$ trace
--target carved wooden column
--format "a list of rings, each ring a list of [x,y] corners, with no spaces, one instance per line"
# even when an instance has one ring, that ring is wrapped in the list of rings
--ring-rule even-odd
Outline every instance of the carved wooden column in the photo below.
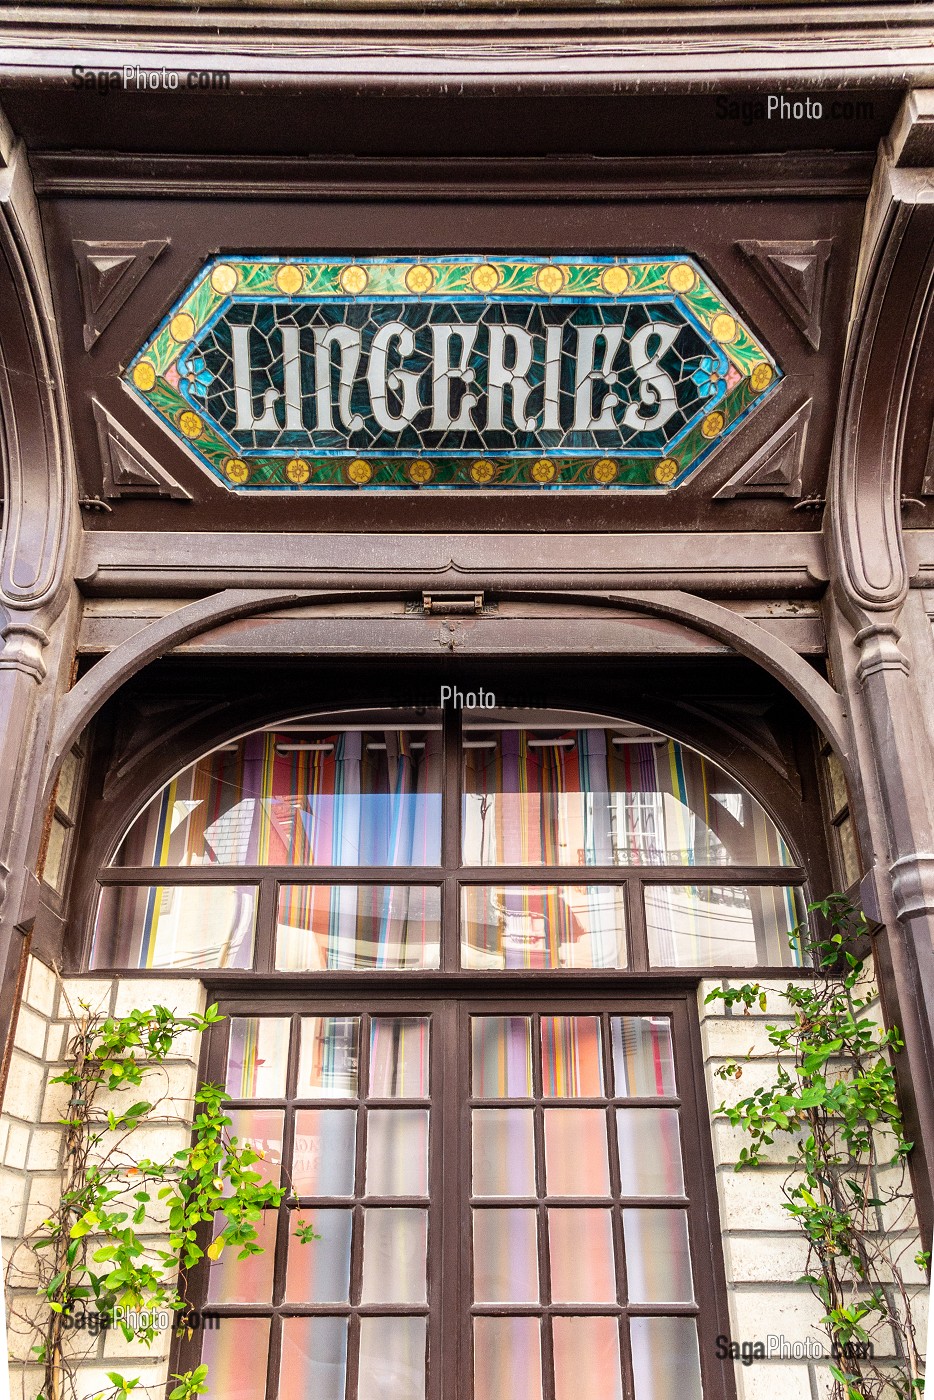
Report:
[[[862,790],[856,802],[864,859],[872,869],[863,889],[867,907],[875,901],[888,930],[893,972],[924,1140],[934,1145],[934,747],[924,713],[929,690],[924,677],[934,666],[929,630],[911,601],[899,513],[902,443],[914,385],[925,351],[930,355],[931,307],[934,278],[934,172],[917,164],[934,165],[934,93],[910,94],[880,159],[865,222],[831,473],[826,531],[832,586],[826,614],[836,685],[847,696]],[[934,1166],[934,1149],[928,1148],[928,1174]]]
[[[23,941],[34,917],[38,889],[35,875],[44,811],[37,810],[47,738],[57,698],[69,683],[77,608],[73,582],[73,558],[79,529],[74,470],[57,337],[38,213],[25,152],[0,113],[0,442],[4,487],[4,515],[0,546],[0,975],[0,1045],[5,1041]]]

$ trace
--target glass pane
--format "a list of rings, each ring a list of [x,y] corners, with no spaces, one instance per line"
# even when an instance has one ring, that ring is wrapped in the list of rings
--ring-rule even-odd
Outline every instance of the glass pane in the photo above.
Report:
[[[611,1018],[611,1035],[616,1097],[674,1096],[676,1092],[671,1023],[667,1016],[629,1016]]]
[[[633,1303],[654,1302],[694,1302],[694,1297],[686,1212],[667,1209],[625,1209],[623,1215],[629,1301]]]
[[[543,1016],[541,1020],[543,1097],[602,1097],[604,1092],[600,1026],[598,1017]]]
[[[376,1098],[427,1098],[429,1094],[429,1017],[374,1017],[371,1021],[369,1095]]]
[[[507,969],[623,968],[627,965],[624,891],[621,886],[603,885],[599,886],[500,886],[496,887],[464,886],[462,890],[462,965],[466,968],[485,970]]]
[[[362,1303],[422,1303],[426,1301],[427,1211],[407,1208],[368,1208],[364,1214]]]
[[[295,1317],[283,1319],[282,1348],[278,1400],[306,1400],[312,1396],[317,1400],[344,1400],[347,1357],[347,1319],[343,1317]]]
[[[472,1022],[472,1093],[475,1098],[524,1098],[532,1096],[532,1069],[531,1022],[529,1017],[473,1017]]]
[[[703,1400],[696,1321],[690,1317],[637,1317],[630,1320],[630,1331],[636,1400]]]
[[[92,968],[232,968],[247,969],[252,968],[257,891],[255,886],[124,886],[103,888],[101,894],[91,958]]]
[[[836,816],[841,811],[849,805],[849,800],[845,776],[838,757],[834,750],[828,749],[825,756],[831,794],[832,816]]]
[[[380,1317],[361,1317],[358,1387],[355,1400],[424,1400],[425,1390],[426,1339],[426,1319],[422,1317]]]
[[[289,1229],[286,1301],[303,1303],[345,1303],[349,1301],[352,1220],[351,1210],[319,1209],[304,1211],[289,1211],[288,1224]],[[303,1244],[294,1234],[299,1219],[312,1225],[319,1238]]]
[[[622,1389],[618,1319],[614,1317],[570,1317],[556,1316],[553,1320],[553,1339],[555,1374],[555,1400],[622,1400]]]
[[[440,858],[441,726],[391,730],[331,729],[310,726],[305,730],[260,731],[209,754],[178,775],[149,804],[130,829],[113,863],[120,865],[193,866],[216,865],[437,865]]]
[[[475,1109],[472,1116],[473,1195],[480,1197],[502,1196],[527,1197],[536,1195],[533,1114],[532,1109]]]
[[[208,1279],[208,1303],[271,1303],[275,1260],[275,1251],[278,1211],[263,1211],[260,1219],[255,1225],[257,1236],[256,1242],[264,1252],[239,1259],[240,1246],[226,1245],[217,1261],[210,1261]],[[214,1238],[220,1233],[226,1223],[226,1217],[219,1214],[215,1217]]]
[[[290,1033],[290,1022],[287,1018],[231,1017],[230,1022],[225,1089],[234,1099],[267,1098],[281,1098],[285,1095]]]
[[[477,1317],[474,1322],[474,1400],[542,1400],[542,1375],[539,1319],[534,1317]]]
[[[207,1366],[214,1392],[226,1400],[265,1400],[266,1375],[269,1346],[270,1318],[235,1318],[225,1317],[217,1329],[204,1329],[201,1362]]]
[[[75,750],[71,750],[65,757],[61,766],[55,794],[55,806],[69,817],[73,818],[75,814],[75,800],[77,793],[77,782],[80,770],[80,759]]]
[[[465,717],[464,756],[463,856],[467,865],[770,865],[794,863],[775,825],[735,780],[703,756],[657,733],[629,723],[605,727],[587,724],[585,716],[544,712],[534,727],[515,729],[505,717]]]
[[[854,824],[850,816],[845,816],[835,828],[842,867],[843,877],[848,887],[856,882],[860,877],[862,869]]]
[[[501,1209],[497,1210],[473,1210],[473,1250],[474,1300],[478,1303],[538,1303],[539,1297],[537,1235],[537,1212],[533,1209]]]
[[[428,1196],[428,1151],[429,1113],[427,1109],[413,1108],[383,1110],[373,1109],[367,1113],[366,1191],[369,1196]]]
[[[70,828],[65,825],[55,815],[50,826],[45,861],[42,873],[42,878],[46,884],[56,891],[61,892],[66,862],[66,852],[69,842]]]
[[[262,1181],[278,1185],[281,1178],[283,1123],[284,1116],[282,1110],[266,1109],[242,1109],[228,1108],[227,1115],[231,1119],[230,1135],[237,1138],[241,1146],[247,1144],[260,1155],[260,1160],[252,1164],[248,1170],[258,1173]]]
[[[617,1127],[621,1180],[621,1191],[624,1196],[679,1196],[684,1194],[678,1114],[675,1108],[617,1109]]]
[[[297,1091],[297,1098],[356,1097],[358,1089],[360,1022],[359,1017],[310,1017],[301,1020],[300,1052]]]
[[[598,1108],[549,1108],[544,1111],[544,1127],[547,1194],[554,1196],[608,1196],[610,1192],[607,1137],[607,1120],[605,1111]]]
[[[611,1211],[603,1208],[553,1208],[548,1210],[552,1301],[556,1303],[614,1303],[618,1300],[613,1248]]]
[[[340,1197],[354,1195],[356,1139],[356,1109],[351,1109],[296,1110],[292,1179],[293,1190],[298,1197]]]
[[[806,916],[801,890],[790,887],[768,886],[671,886],[644,886],[650,964],[654,966],[702,967],[768,965],[775,966],[800,965],[800,951],[790,949],[788,935]]]
[[[275,963],[278,970],[303,971],[375,969],[434,969],[440,967],[440,891],[437,887],[405,886],[280,885]]]

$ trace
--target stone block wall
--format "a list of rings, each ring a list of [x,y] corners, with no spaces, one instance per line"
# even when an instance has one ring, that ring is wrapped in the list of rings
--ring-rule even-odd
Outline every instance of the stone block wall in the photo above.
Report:
[[[71,1025],[68,1004],[79,1014],[82,1001],[92,1010],[124,1015],[137,1006],[162,1004],[184,1015],[204,1010],[204,988],[198,980],[66,979],[63,985],[37,958],[30,958],[0,1125],[0,1229],[5,1267],[10,1266],[7,1294],[11,1400],[36,1400],[42,1385],[42,1369],[31,1364],[31,1349],[37,1339],[25,1320],[39,1308],[30,1251],[22,1245],[60,1200],[62,1131],[59,1122],[67,1111],[68,1086],[49,1083],[63,1069],[62,1058]],[[107,1371],[142,1377],[139,1400],[162,1400],[166,1392],[171,1332],[148,1348],[125,1340],[119,1329],[91,1335],[86,1329],[69,1332],[67,1340],[77,1361],[77,1400],[89,1400],[112,1389]],[[139,1095],[154,1100],[165,1093],[156,1113],[134,1137],[133,1152],[140,1157],[164,1158],[187,1143],[190,1134],[180,1120],[186,1117],[197,1082],[199,1046],[193,1032],[177,1044],[178,1053]],[[155,1244],[167,1237],[156,1205],[144,1239]]]

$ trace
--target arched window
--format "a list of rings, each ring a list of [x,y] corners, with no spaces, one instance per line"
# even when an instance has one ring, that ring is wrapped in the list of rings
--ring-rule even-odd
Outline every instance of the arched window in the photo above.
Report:
[[[263,1147],[263,1171],[290,1189],[282,1205],[259,1222],[264,1253],[238,1264],[228,1251],[188,1282],[191,1302],[220,1324],[182,1343],[176,1371],[207,1360],[215,1393],[236,1400],[700,1400],[730,1394],[713,1342],[728,1326],[709,1135],[698,1086],[696,984],[709,970],[793,964],[787,933],[799,919],[804,874],[771,817],[734,777],[693,749],[634,723],[585,714],[449,708],[444,711],[298,719],[218,747],[170,780],[135,819],[102,872],[91,966],[200,975],[225,1015],[209,1038],[205,1075],[228,1088],[235,1133]],[[293,1228],[299,1210],[322,1238],[302,1247]]]

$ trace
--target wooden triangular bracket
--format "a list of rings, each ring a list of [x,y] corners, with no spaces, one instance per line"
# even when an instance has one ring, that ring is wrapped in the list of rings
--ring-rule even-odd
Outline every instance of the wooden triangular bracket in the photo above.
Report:
[[[728,500],[738,497],[765,497],[778,496],[793,499],[801,498],[804,455],[812,402],[808,399],[763,445],[750,460],[715,493],[714,499]]]
[[[737,245],[750,261],[761,278],[815,351],[819,348],[821,333],[821,318],[827,269],[832,246],[832,239],[769,241],[758,240],[740,241]]]
[[[103,407],[97,400],[92,400],[102,460],[104,496],[110,499],[133,497],[157,497],[191,500],[191,496]]]
[[[169,239],[154,239],[145,241],[99,241],[73,240],[73,250],[84,315],[84,346],[89,350],[141,281],[155,261],[169,244]]]

